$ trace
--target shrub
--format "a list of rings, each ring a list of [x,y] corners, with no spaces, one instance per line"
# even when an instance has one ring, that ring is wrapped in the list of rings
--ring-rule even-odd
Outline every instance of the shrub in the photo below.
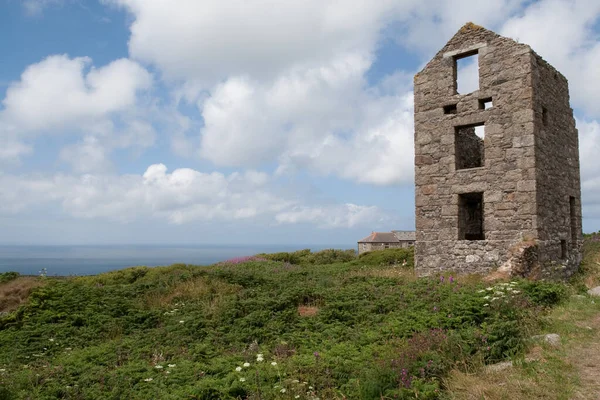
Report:
[[[304,263],[313,264],[332,264],[337,263],[348,262],[356,259],[356,253],[353,249],[348,250],[327,249],[318,252],[306,255],[303,260]]]
[[[259,254],[255,256],[273,261],[278,261],[298,265],[317,265],[315,264],[324,265],[346,262],[356,259],[356,254],[355,250],[349,249],[350,250],[329,249],[323,250],[313,253],[308,249],[291,252],[282,252],[270,254]]]
[[[559,283],[539,281],[532,281],[521,284],[520,286],[530,300],[537,305],[546,306],[552,306],[557,304],[566,298],[567,292],[565,286]]]
[[[400,265],[408,269],[414,268],[414,250],[413,246],[408,248],[385,249],[383,250],[373,251],[360,254],[358,260],[362,265],[373,265],[377,266],[386,265]]]
[[[21,275],[17,272],[10,271],[8,272],[0,273],[0,283],[3,283],[8,282],[15,279],[19,277]]]
[[[491,362],[521,351],[526,330],[541,308],[535,304],[551,304],[561,297],[560,286],[520,281],[485,287],[464,278],[442,277],[399,279],[397,273],[407,273],[394,265],[412,266],[412,249],[391,249],[356,257],[349,251],[331,249],[318,252],[303,251],[263,256],[287,262],[247,260],[242,264],[226,263],[206,267],[180,266],[128,269],[90,277],[36,279],[43,283],[16,312],[0,316],[0,371],[0,388],[8,381],[6,396],[17,399],[38,398],[146,398],[265,399],[289,398],[314,399],[344,398],[371,400],[386,398],[439,398],[443,379],[451,368],[467,368],[483,360]],[[309,316],[301,316],[302,306],[319,309]],[[258,354],[264,354],[264,361],[257,361]]]

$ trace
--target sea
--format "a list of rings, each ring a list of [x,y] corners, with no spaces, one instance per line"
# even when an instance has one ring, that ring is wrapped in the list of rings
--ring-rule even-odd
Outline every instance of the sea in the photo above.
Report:
[[[233,258],[254,255],[260,253],[269,253],[307,249],[317,251],[330,248],[343,249],[355,248],[353,244],[330,245],[295,245],[135,245],[114,245],[92,246],[87,245],[71,246],[0,246],[0,272],[14,271],[24,275],[70,276],[77,275],[92,275],[133,266],[164,266],[180,263],[206,266]]]

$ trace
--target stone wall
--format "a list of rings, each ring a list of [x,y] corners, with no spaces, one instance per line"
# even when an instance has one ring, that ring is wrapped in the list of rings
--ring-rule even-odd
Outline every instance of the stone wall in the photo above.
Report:
[[[542,276],[555,275],[569,276],[576,270],[581,261],[581,250],[583,242],[581,221],[580,180],[578,142],[578,135],[572,110],[569,104],[569,92],[567,79],[535,53],[533,60],[534,82],[534,108],[531,116],[535,126],[536,179],[536,188],[538,208],[538,243],[540,264],[548,266],[541,270]]]
[[[365,252],[371,251],[382,250],[390,248],[407,248],[411,246],[407,242],[401,242],[397,243],[358,243],[358,254],[361,254]]]
[[[453,270],[464,273],[487,272],[508,262],[511,248],[523,241],[539,241],[540,262],[556,262],[556,237],[566,234],[564,196],[576,198],[575,224],[580,228],[579,175],[576,136],[570,129],[574,128],[566,84],[556,85],[547,82],[539,65],[538,56],[526,45],[517,43],[473,24],[466,24],[415,78],[415,166],[417,243],[415,248],[416,268],[421,276],[444,270]],[[474,168],[457,169],[457,127],[483,124],[485,129],[483,166]],[[483,240],[459,240],[459,206],[461,195],[470,193],[483,193]],[[456,56],[475,53],[479,55],[479,90],[468,94],[456,94]],[[554,139],[548,142],[541,139],[537,123],[541,121],[541,106],[538,98],[553,98],[546,106],[548,119],[553,114],[563,122],[551,131]],[[483,110],[482,101],[492,98],[493,107]],[[557,155],[562,147],[568,148],[564,157]],[[561,202],[557,210],[550,207],[560,198]],[[576,259],[579,250],[575,248],[570,254]],[[557,92],[541,91],[546,86]],[[565,165],[569,172],[558,172]],[[566,137],[558,140],[560,130]],[[554,178],[544,178],[543,174],[551,174]]]

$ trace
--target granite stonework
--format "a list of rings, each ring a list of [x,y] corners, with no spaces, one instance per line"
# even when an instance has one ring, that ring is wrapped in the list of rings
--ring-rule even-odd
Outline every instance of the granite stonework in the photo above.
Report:
[[[544,278],[569,276],[576,270],[581,260],[582,233],[578,135],[570,105],[567,80],[528,46],[500,36],[479,26],[469,23],[460,30],[414,78],[415,120],[416,243],[415,250],[416,271],[420,276],[450,270],[460,273],[487,273],[501,266],[515,274]],[[458,94],[456,60],[464,56],[478,54],[479,72],[479,90],[466,94]],[[482,144],[474,133],[474,126],[483,124],[485,133]],[[485,108],[483,104],[491,99],[493,107]],[[478,225],[481,232],[468,232]]]

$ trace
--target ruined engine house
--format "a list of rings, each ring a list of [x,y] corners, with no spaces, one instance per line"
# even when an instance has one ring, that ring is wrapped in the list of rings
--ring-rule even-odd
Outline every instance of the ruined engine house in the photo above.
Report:
[[[581,262],[582,230],[578,134],[569,100],[568,81],[529,47],[470,23],[462,28],[414,78],[416,240],[415,255],[417,274],[426,275],[448,270],[461,273],[488,272],[497,267],[512,270],[512,274],[531,275],[540,278],[571,275]],[[478,88],[468,93],[461,93],[457,83],[458,65],[470,57],[477,61],[472,74],[478,73]]]

